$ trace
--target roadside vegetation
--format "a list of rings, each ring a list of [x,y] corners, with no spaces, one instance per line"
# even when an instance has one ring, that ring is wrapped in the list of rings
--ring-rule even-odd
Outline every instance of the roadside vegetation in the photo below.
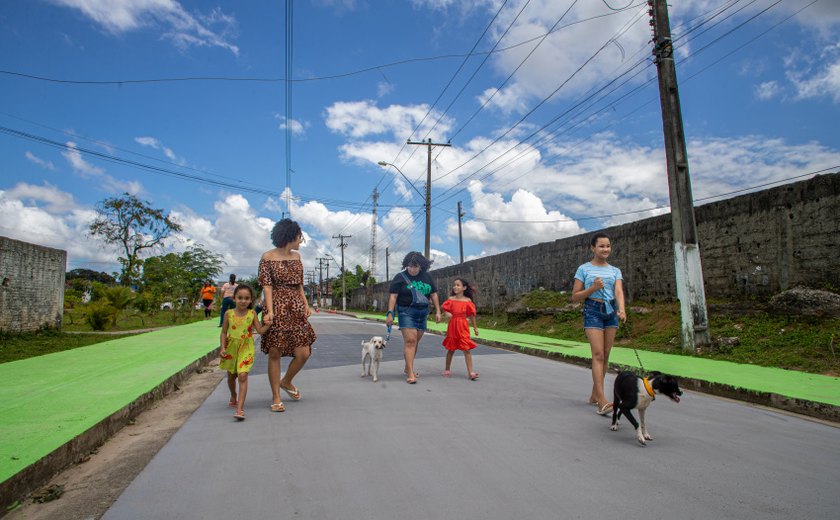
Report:
[[[709,301],[710,324],[714,345],[710,350],[697,354],[683,350],[679,341],[680,315],[679,304],[675,302],[649,302],[635,301],[627,307],[628,321],[620,327],[616,342],[617,346],[667,353],[789,369],[840,377],[840,319],[823,319],[799,316],[778,316],[770,314],[762,304],[755,302],[741,306],[721,301]],[[583,342],[587,341],[582,326],[580,308],[571,302],[569,293],[537,290],[528,294],[504,313],[479,317],[479,327],[525,333]]]
[[[0,363],[4,363],[81,347],[125,337],[125,335],[81,334],[71,334],[49,329],[32,333],[18,333],[0,332]]]

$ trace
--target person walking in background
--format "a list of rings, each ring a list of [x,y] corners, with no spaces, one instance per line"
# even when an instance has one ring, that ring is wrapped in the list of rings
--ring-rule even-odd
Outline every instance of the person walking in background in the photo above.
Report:
[[[212,312],[212,308],[215,296],[216,291],[216,287],[208,279],[205,283],[200,292],[201,299],[204,306],[205,319],[210,319]]]
[[[623,291],[623,279],[620,269],[609,264],[607,260],[611,252],[611,241],[605,233],[597,233],[590,239],[590,246],[593,253],[593,260],[579,266],[574,276],[575,279],[572,292],[572,301],[583,301],[584,330],[589,341],[592,355],[592,373],[593,385],[589,399],[589,403],[597,406],[597,414],[606,415],[612,412],[613,404],[607,400],[604,391],[604,380],[608,366],[609,354],[614,342],[620,320],[626,323],[625,303]]]
[[[450,319],[443,345],[447,350],[445,368],[442,375],[446,377],[451,376],[451,365],[455,352],[460,350],[464,352],[468,378],[473,381],[478,380],[479,374],[473,371],[472,356],[470,351],[476,347],[476,343],[471,340],[469,332],[470,321],[471,320],[475,336],[479,335],[476,318],[476,309],[472,300],[473,296],[473,289],[464,278],[455,278],[450,297],[442,305],[445,315]]]
[[[235,274],[231,274],[229,278],[229,282],[225,283],[221,288],[220,291],[222,299],[220,315],[220,320],[219,327],[222,326],[224,316],[226,311],[234,307],[233,295],[236,288],[237,287]]]
[[[389,290],[388,309],[386,315],[386,325],[390,327],[393,323],[395,311],[399,321],[399,328],[404,340],[405,373],[407,377],[407,383],[412,384],[416,383],[418,374],[414,370],[414,362],[419,343],[424,334],[429,313],[429,302],[433,302],[435,309],[435,322],[441,322],[441,311],[437,291],[433,280],[427,271],[432,263],[417,251],[406,254],[402,264],[404,270],[397,274],[392,281]]]
[[[238,285],[235,290],[234,295],[235,308],[224,313],[221,339],[220,368],[228,372],[228,384],[231,396],[229,406],[237,408],[233,418],[241,421],[245,419],[244,407],[248,386],[248,375],[253,364],[255,351],[253,333],[254,329],[262,335],[269,327],[259,321],[255,312],[251,308],[254,297],[252,288],[247,285]],[[239,390],[237,395],[236,384],[238,380]]]
[[[304,270],[298,250],[305,239],[300,226],[290,219],[283,219],[276,223],[270,236],[275,247],[262,255],[258,271],[258,282],[263,289],[265,302],[264,321],[271,325],[262,337],[261,350],[268,355],[268,373],[272,394],[271,410],[277,412],[286,410],[279,393],[282,388],[294,401],[301,400],[301,392],[293,383],[293,379],[303,367],[311,354],[311,345],[318,339],[308,319],[312,311],[308,306],[303,286]],[[281,379],[281,357],[293,357],[283,377]]]

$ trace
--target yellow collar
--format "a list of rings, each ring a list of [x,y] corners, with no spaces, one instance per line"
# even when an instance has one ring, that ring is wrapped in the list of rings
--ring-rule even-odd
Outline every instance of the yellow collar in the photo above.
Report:
[[[655,400],[655,394],[653,389],[648,379],[649,378],[643,378],[643,383],[646,390],[649,395],[651,396],[652,400]]]

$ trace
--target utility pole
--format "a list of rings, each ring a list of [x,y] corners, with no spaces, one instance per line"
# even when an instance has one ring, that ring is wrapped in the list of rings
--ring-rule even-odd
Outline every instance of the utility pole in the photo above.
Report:
[[[374,275],[376,268],[376,237],[377,215],[377,205],[379,194],[377,188],[375,187],[372,194],[373,203],[372,206],[372,217],[370,241],[369,268],[372,277]]]
[[[386,281],[390,281],[389,270],[389,255],[390,257],[389,249],[387,246],[385,251],[386,261]]]
[[[319,271],[319,280],[318,285],[319,297],[318,299],[319,307],[323,307],[323,267],[326,260],[328,266],[328,259],[321,257],[317,258],[319,265],[318,269]]]
[[[326,283],[325,287],[326,299],[330,301],[330,304],[327,306],[332,306],[332,302],[330,298],[330,287],[329,266],[330,268],[329,260],[332,259],[328,256],[325,260],[326,260]]]
[[[457,206],[458,223],[459,237],[459,245],[460,259],[460,263],[464,263],[463,250],[462,227],[462,218],[464,214],[461,209],[461,201],[458,201]]]
[[[407,144],[412,145],[420,145],[427,146],[428,150],[428,161],[427,178],[425,194],[425,211],[426,215],[425,232],[425,244],[424,255],[428,261],[430,258],[430,232],[431,210],[431,180],[432,158],[432,146],[444,146],[449,147],[452,143],[433,143],[430,138],[426,141],[413,142],[408,139]]]
[[[654,48],[653,53],[657,67],[664,134],[674,247],[677,295],[681,309],[681,333],[683,350],[699,351],[711,344],[702,270],[697,234],[691,185],[681,110],[666,0],[648,0],[649,13],[652,18]]]
[[[344,235],[340,234],[337,236],[333,236],[334,239],[338,238],[340,240],[341,256],[341,264],[342,286],[342,310],[346,312],[346,283],[345,260],[344,250],[348,246],[344,239],[352,237],[351,235]]]

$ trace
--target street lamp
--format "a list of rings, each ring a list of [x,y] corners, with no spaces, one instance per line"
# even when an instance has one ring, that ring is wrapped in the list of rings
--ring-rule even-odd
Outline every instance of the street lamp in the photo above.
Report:
[[[431,194],[430,187],[428,184],[425,196],[419,189],[417,189],[414,185],[396,165],[383,161],[379,161],[378,163],[381,167],[391,166],[396,169],[399,173],[408,183],[425,201],[425,212],[426,216],[425,235],[425,248],[424,255],[428,261],[430,257],[430,204]]]

